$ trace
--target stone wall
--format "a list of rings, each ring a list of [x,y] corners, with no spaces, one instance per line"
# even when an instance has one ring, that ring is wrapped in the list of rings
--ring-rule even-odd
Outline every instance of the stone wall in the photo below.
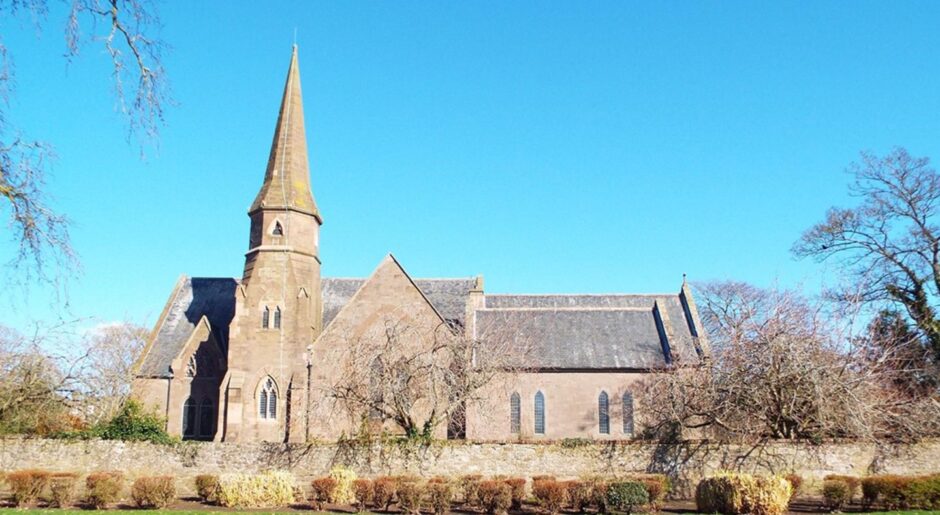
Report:
[[[291,470],[305,484],[313,477],[327,473],[333,465],[350,466],[362,476],[404,474],[456,476],[473,473],[530,477],[537,474],[551,474],[563,478],[592,474],[609,475],[644,472],[661,472],[671,476],[681,495],[687,495],[699,478],[716,470],[729,469],[756,472],[797,472],[813,483],[830,473],[862,475],[876,473],[919,474],[940,471],[940,440],[908,445],[878,445],[867,443],[829,443],[820,445],[776,443],[759,446],[723,445],[705,443],[665,444],[612,442],[568,447],[559,444],[437,443],[426,446],[392,444],[365,446],[341,444],[298,444],[190,442],[169,446],[129,442],[101,441],[77,441],[8,438],[0,440],[0,471],[28,468],[83,472],[106,469],[122,470],[132,477],[151,474],[170,474],[178,477],[178,488],[184,494],[192,492],[192,477],[200,473],[249,472],[272,468]]]

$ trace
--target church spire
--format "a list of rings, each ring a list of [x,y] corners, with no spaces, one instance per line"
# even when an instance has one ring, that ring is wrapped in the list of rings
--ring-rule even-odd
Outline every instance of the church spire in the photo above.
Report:
[[[293,210],[312,215],[320,223],[323,223],[311,190],[307,149],[305,133],[300,77],[296,44],[294,45],[283,96],[263,184],[249,211],[249,215],[261,209]]]

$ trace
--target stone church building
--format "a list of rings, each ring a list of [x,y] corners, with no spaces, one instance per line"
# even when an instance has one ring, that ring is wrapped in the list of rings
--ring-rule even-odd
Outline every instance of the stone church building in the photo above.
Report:
[[[434,436],[482,440],[557,439],[561,438],[626,439],[638,434],[642,413],[641,399],[634,397],[637,382],[678,359],[694,363],[708,355],[707,341],[690,290],[684,282],[675,294],[576,294],[554,295],[494,294],[484,293],[482,277],[413,279],[391,255],[384,257],[370,276],[363,278],[322,278],[318,236],[323,220],[311,188],[297,51],[294,47],[263,183],[249,210],[249,241],[242,278],[202,278],[183,276],[177,281],[138,361],[133,389],[135,397],[166,417],[168,433],[190,440],[301,442],[312,439],[334,439],[355,433],[362,414],[342,413],[324,399],[324,386],[342,374],[341,352],[351,336],[374,332],[391,319],[404,320],[414,327],[447,327],[472,339],[485,327],[504,327],[531,347],[522,368],[501,379],[499,388],[488,386],[486,405],[469,406],[459,422],[437,428]]]

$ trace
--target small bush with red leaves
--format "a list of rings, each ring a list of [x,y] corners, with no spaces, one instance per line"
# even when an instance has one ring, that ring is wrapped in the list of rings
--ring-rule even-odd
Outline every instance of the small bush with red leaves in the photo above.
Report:
[[[112,503],[118,500],[123,489],[124,477],[121,472],[113,471],[102,471],[89,474],[86,478],[86,500],[89,505],[96,509],[106,508],[108,504]]]
[[[78,475],[74,473],[53,473],[50,478],[49,486],[50,494],[50,506],[60,508],[68,507],[75,500],[78,481]]]
[[[793,492],[791,498],[795,497],[799,491],[803,483],[803,477],[795,473],[790,473],[783,476],[790,484]]]
[[[510,487],[511,497],[511,508],[515,510],[520,509],[525,498],[526,494],[526,486],[527,482],[525,478],[507,478],[502,480]]]
[[[131,492],[131,497],[135,503],[140,508],[164,508],[170,504],[176,497],[174,478],[170,476],[156,476],[154,477],[143,477],[136,479],[132,485]]]
[[[333,503],[335,492],[337,487],[338,481],[334,478],[328,476],[315,479],[311,482],[311,501],[312,507],[316,510],[322,510],[325,503]]]
[[[220,486],[219,483],[219,478],[217,475],[207,474],[201,474],[196,476],[194,480],[197,494],[203,502],[217,502],[218,494]]]
[[[431,507],[436,515],[442,515],[450,512],[453,500],[455,489],[453,483],[445,478],[436,477],[429,480],[427,487],[427,494]]]
[[[22,506],[29,505],[35,502],[49,483],[50,477],[50,473],[43,470],[29,469],[16,471],[7,474],[5,479],[12,492],[11,499],[16,506]]]
[[[373,480],[373,500],[377,508],[387,511],[395,499],[397,492],[397,481],[393,478],[387,476],[383,476]]]
[[[373,481],[368,479],[357,479],[353,481],[353,493],[358,511],[363,511],[372,503],[374,494],[374,488]]]
[[[551,515],[558,514],[567,501],[567,489],[565,484],[552,479],[542,478],[533,481],[533,494],[539,502]]]
[[[580,513],[585,512],[588,507],[592,504],[592,490],[591,483],[587,481],[577,480],[565,481],[568,501],[572,509]]]
[[[400,508],[405,512],[414,515],[419,515],[424,499],[426,491],[425,485],[418,480],[406,480],[399,481],[398,490],[398,503]]]
[[[465,475],[460,478],[460,484],[464,503],[469,506],[474,506],[478,504],[479,500],[479,486],[483,479],[482,475],[478,474],[471,474],[469,475]]]
[[[843,481],[848,486],[850,494],[848,502],[851,502],[857,495],[861,484],[861,480],[859,477],[846,475],[831,474],[824,477],[824,480],[832,480]]]
[[[512,487],[504,481],[492,480],[488,480],[480,482],[479,489],[479,499],[482,507],[488,514],[501,515],[507,513],[512,504]]]

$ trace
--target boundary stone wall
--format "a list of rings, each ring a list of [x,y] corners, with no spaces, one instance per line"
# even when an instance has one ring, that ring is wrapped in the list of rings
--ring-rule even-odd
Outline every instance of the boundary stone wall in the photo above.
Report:
[[[699,479],[720,469],[759,473],[800,473],[811,486],[828,473],[859,475],[882,473],[919,474],[940,472],[940,439],[911,444],[896,445],[855,442],[839,442],[819,444],[776,442],[755,446],[701,442],[662,444],[643,442],[582,443],[574,446],[551,444],[437,442],[425,445],[391,443],[367,445],[336,443],[304,444],[186,442],[173,445],[98,440],[76,441],[29,438],[0,438],[0,471],[34,468],[85,473],[97,470],[122,470],[131,478],[144,475],[165,474],[176,476],[181,494],[193,493],[192,478],[199,473],[221,474],[276,469],[291,470],[303,486],[338,465],[350,467],[362,477],[382,475],[458,476],[472,473],[526,477],[544,473],[567,479],[593,474],[608,476],[633,473],[664,473],[671,477],[678,497],[689,497]]]

